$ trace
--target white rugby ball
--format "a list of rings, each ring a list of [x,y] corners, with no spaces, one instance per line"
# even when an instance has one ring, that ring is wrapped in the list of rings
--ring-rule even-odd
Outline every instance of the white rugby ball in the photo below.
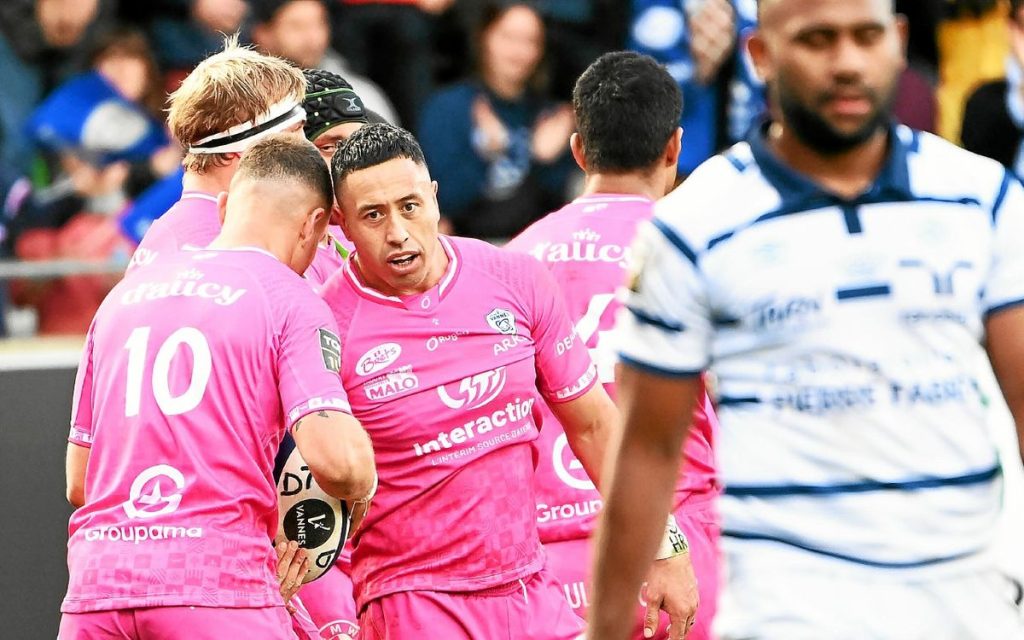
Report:
[[[333,565],[347,538],[351,523],[351,512],[345,501],[330,496],[318,486],[289,433],[285,435],[275,461],[274,475],[278,496],[278,531],[275,543],[284,539],[296,541],[309,554],[310,568],[303,581],[307,583],[319,578]]]

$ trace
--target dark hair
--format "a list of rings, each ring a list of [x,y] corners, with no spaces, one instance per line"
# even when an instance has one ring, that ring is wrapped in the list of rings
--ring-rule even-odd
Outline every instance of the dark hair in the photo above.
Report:
[[[260,140],[247,149],[240,160],[237,173],[241,178],[255,180],[291,180],[302,184],[319,196],[321,204],[328,211],[333,204],[334,195],[330,172],[316,148],[312,143],[288,134],[272,134]]]
[[[682,108],[682,95],[679,86],[665,68],[648,55],[621,51],[604,54],[586,69],[577,81],[573,93],[573,107],[588,169],[594,171],[623,172],[649,168],[664,152],[665,146],[678,127]]]
[[[332,171],[336,187],[340,191],[340,184],[351,173],[382,164],[394,159],[407,158],[420,165],[426,166],[426,162],[419,143],[409,131],[387,123],[371,123],[361,127],[339,146],[332,159]]]
[[[139,60],[145,68],[146,77],[144,90],[139,104],[158,120],[162,121],[166,118],[163,110],[168,97],[162,84],[161,73],[149,42],[143,32],[130,27],[117,27],[102,34],[97,40],[89,56],[89,65],[94,67],[107,58],[120,56]]]
[[[1016,20],[1017,14],[1024,6],[1024,0],[1011,0],[1009,13],[1011,19]]]
[[[547,90],[549,82],[547,63],[547,27],[543,15],[535,3],[528,0],[487,0],[477,11],[472,30],[471,49],[473,54],[476,73],[481,80],[485,77],[484,69],[485,65],[483,41],[490,29],[510,11],[515,8],[523,8],[527,9],[536,15],[542,26],[542,55],[533,72],[527,81],[527,88],[537,93],[543,93]]]

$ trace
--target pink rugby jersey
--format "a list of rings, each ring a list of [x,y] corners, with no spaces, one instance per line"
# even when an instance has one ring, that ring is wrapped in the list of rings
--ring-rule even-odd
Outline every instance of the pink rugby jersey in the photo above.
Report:
[[[133,255],[127,269],[129,271],[136,267],[151,265],[160,255],[174,254],[184,248],[204,248],[215,239],[221,229],[216,195],[203,192],[185,190],[178,201],[165,213],[151,224]]]
[[[71,580],[61,611],[73,612],[159,606],[261,607],[282,605],[275,574],[276,556],[270,542],[276,532],[277,495],[272,475],[274,458],[287,425],[309,413],[325,408],[351,411],[337,375],[341,354],[333,317],[306,282],[266,252],[253,249],[182,252],[127,274],[102,303],[89,331],[76,382],[70,442],[91,448],[85,483],[86,504],[72,515],[69,527],[68,560]]]
[[[579,397],[595,383],[596,373],[586,349],[576,342],[572,324],[551,275],[536,261],[475,240],[441,237],[441,242],[451,265],[437,286],[422,294],[400,298],[385,296],[363,285],[349,260],[321,291],[338,321],[344,350],[341,373],[354,412],[373,439],[380,485],[372,510],[354,540],[353,577],[358,608],[377,597],[404,590],[475,591],[508,583],[541,570],[544,561],[536,528],[532,442],[537,436],[537,419],[544,401],[563,402]]]
[[[639,196],[599,194],[580,198],[535,223],[506,245],[506,249],[530,254],[547,265],[562,289],[579,338],[585,343],[598,367],[600,379],[614,399],[614,366],[617,360],[616,350],[608,338],[621,303],[616,299],[615,290],[625,283],[631,246],[638,224],[652,216],[653,201]],[[548,542],[581,538],[590,535],[602,502],[600,496],[567,445],[566,436],[554,416],[546,407],[540,406],[543,417],[542,428],[536,444],[538,450],[536,515],[542,540]],[[717,419],[706,395],[695,412],[693,428],[685,446],[684,472],[676,489],[675,507],[715,495],[719,489],[713,447]]]
[[[205,248],[220,234],[221,226],[215,195],[197,191],[185,191],[178,202],[151,225],[130,260],[127,270],[152,264],[160,255],[172,255],[183,249]],[[319,246],[310,266],[304,274],[315,291],[339,268],[352,247],[337,227],[332,226],[328,228],[332,238],[331,244]]]

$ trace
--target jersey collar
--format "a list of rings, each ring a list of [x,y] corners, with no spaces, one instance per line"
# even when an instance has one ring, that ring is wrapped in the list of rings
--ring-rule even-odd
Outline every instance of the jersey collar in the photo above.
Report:
[[[754,158],[764,177],[778,192],[782,201],[788,203],[822,198],[843,202],[842,198],[825,190],[807,177],[799,173],[781,161],[769,147],[766,138],[769,122],[763,121],[760,125],[752,128],[747,140]],[[856,200],[881,198],[905,200],[914,198],[909,182],[908,153],[913,151],[917,143],[917,134],[905,127],[890,125],[888,133],[888,155],[872,186]]]
[[[449,263],[445,273],[436,286],[425,292],[409,296],[390,296],[382,293],[364,282],[354,267],[356,251],[350,253],[350,259],[346,260],[342,268],[345,277],[358,294],[376,303],[404,308],[412,310],[429,311],[450,293],[461,270],[462,257],[455,245],[447,236],[439,235],[439,242],[449,259]]]

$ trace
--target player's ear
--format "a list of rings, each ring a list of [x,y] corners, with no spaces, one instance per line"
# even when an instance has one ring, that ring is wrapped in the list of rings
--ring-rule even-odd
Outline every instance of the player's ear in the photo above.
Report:
[[[581,137],[579,136],[578,132],[573,132],[570,137],[570,147],[573,158],[582,171],[587,172],[586,160]]]
[[[223,227],[226,217],[226,209],[228,197],[228,192],[224,191],[218,194],[217,199],[217,203],[218,215],[220,223]]]
[[[306,216],[302,231],[300,233],[300,238],[304,244],[308,242],[318,243],[325,232],[330,214],[328,210],[322,207],[318,207]]]
[[[746,46],[747,50],[759,78],[764,82],[769,82],[773,80],[773,76],[767,48],[768,48],[763,30],[758,29],[747,39]]]
[[[681,140],[683,133],[682,127],[677,127],[666,144],[663,158],[665,166],[670,166],[674,167],[678,165],[678,160],[681,152],[682,144]]]

